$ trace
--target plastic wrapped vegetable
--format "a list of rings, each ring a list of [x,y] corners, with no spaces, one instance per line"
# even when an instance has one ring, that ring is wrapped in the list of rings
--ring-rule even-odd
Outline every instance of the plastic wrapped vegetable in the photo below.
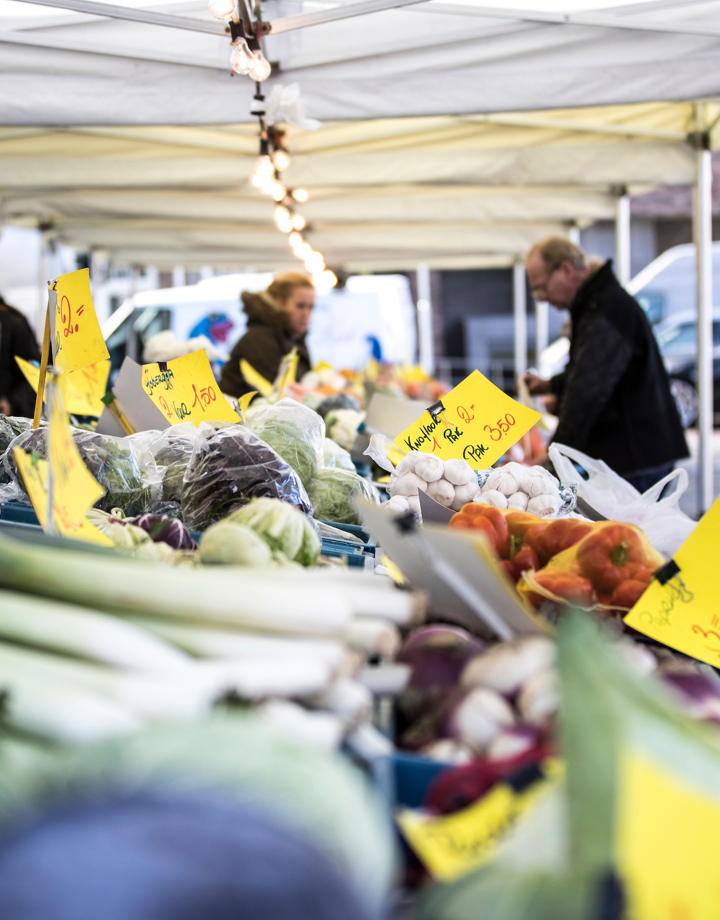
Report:
[[[376,489],[371,483],[354,473],[339,469],[327,469],[320,472],[310,485],[310,496],[313,504],[315,517],[319,520],[325,520],[337,523],[354,524],[359,522],[354,502],[358,498],[379,503],[379,496]]]
[[[311,409],[289,398],[284,398],[273,405],[266,407],[255,415],[249,424],[252,431],[275,451],[297,472],[306,488],[323,466],[325,430],[325,425],[321,417]]]
[[[11,442],[15,437],[31,428],[32,424],[32,420],[26,418],[0,415],[0,457],[4,454]],[[5,468],[3,464],[0,464],[0,483],[6,483],[11,481],[11,477]]]
[[[335,441],[326,437],[324,440],[324,468],[332,468],[345,469],[351,472],[355,472],[355,466],[348,451],[338,445]]]
[[[296,472],[273,450],[248,428],[239,424],[216,429],[204,422],[198,429],[194,451],[184,477],[181,500],[184,520],[191,530],[203,530],[249,502],[254,498],[267,497],[280,499],[308,514],[312,514],[312,508],[306,491]]]
[[[198,558],[203,565],[245,565],[249,566],[268,565],[272,558],[270,549],[265,541],[249,527],[229,520],[224,520],[212,525],[203,535],[198,552]]]
[[[150,447],[162,476],[162,501],[168,503],[180,504],[183,478],[194,448],[196,431],[195,426],[190,423],[172,426],[160,433],[158,438]]]
[[[275,555],[281,554],[286,559],[308,567],[316,564],[320,551],[320,540],[310,519],[301,512],[286,503],[270,498],[259,498],[252,501],[231,515],[227,520],[249,527],[265,541]]]
[[[145,432],[121,438],[104,435],[79,429],[71,428],[71,433],[76,446],[88,470],[106,491],[96,505],[100,510],[120,509],[126,517],[144,513],[153,508],[160,498],[162,487],[160,474],[149,446],[157,437],[157,432]],[[43,459],[47,459],[46,438],[46,426],[36,429],[29,429],[14,439],[6,450],[3,461],[6,473],[22,487],[13,456],[13,448],[18,447],[28,452],[35,451]]]

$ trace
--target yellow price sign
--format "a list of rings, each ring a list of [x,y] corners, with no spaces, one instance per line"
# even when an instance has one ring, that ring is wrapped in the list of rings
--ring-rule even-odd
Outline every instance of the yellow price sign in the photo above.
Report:
[[[98,417],[102,414],[104,407],[102,400],[107,388],[107,382],[110,370],[110,360],[105,360],[70,373],[64,383],[65,402],[68,412],[75,415]],[[27,380],[37,394],[40,372],[39,368],[15,355],[15,360]]]
[[[406,808],[398,814],[397,820],[405,838],[432,875],[440,881],[451,881],[483,865],[494,856],[506,835],[520,816],[530,808],[555,782],[562,772],[561,764],[548,761],[538,768],[533,781],[518,791],[507,782],[498,783],[485,795],[467,808],[445,817],[428,816]]]
[[[272,391],[273,385],[260,374],[245,360],[241,358],[240,365],[241,373],[246,382],[256,390],[262,397],[268,397]]]
[[[95,311],[91,294],[88,268],[60,276],[50,286],[50,306],[51,334],[54,366],[68,373],[93,365],[110,357],[103,338]]]
[[[720,845],[720,801],[646,757],[630,750],[621,754],[618,781],[619,796],[616,825],[616,850],[619,869],[627,890],[630,909],[627,914],[635,920],[716,920],[718,913],[718,894],[720,890],[720,866],[717,855]]]
[[[202,422],[224,421],[239,422],[239,417],[220,390],[212,372],[206,352],[202,349],[193,353],[162,364],[144,365],[142,369],[142,386],[153,402],[173,425],[189,421],[197,426]]]
[[[101,545],[112,546],[112,541],[95,528],[85,517],[85,513],[105,492],[86,467],[71,436],[58,388],[55,384],[50,389],[50,414],[47,433],[48,461],[34,460],[19,448],[14,448],[14,456],[40,524],[46,532]]]
[[[474,371],[471,375],[447,394],[417,421],[395,438],[395,443],[405,452],[415,450],[434,454],[443,459],[465,459],[474,469],[489,468],[496,461],[541,419],[540,413],[526,407],[510,397],[484,377],[479,371]]]
[[[720,498],[703,517],[692,533],[675,555],[673,560],[658,572],[648,588],[624,620],[627,625],[668,646],[716,667],[720,667],[720,609],[717,602],[717,548],[720,543]]]

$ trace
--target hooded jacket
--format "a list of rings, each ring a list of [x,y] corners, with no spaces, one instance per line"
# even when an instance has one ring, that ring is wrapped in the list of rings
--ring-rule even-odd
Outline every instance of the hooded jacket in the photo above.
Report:
[[[40,361],[40,351],[30,326],[23,314],[6,304],[1,304],[0,309],[0,396],[8,401],[13,415],[27,417],[32,417],[35,404],[35,393],[25,378],[15,360],[15,356],[31,361]]]
[[[247,318],[247,331],[236,344],[222,370],[220,384],[222,392],[230,396],[239,397],[254,389],[245,380],[240,371],[240,361],[245,360],[271,384],[277,375],[282,358],[294,348],[298,351],[297,381],[312,368],[304,335],[298,339],[291,331],[287,315],[265,291],[257,293],[243,292],[241,298]]]
[[[619,283],[612,271],[612,260],[608,261],[582,284],[571,307],[572,333],[568,366],[563,373],[551,379],[552,391],[559,399],[558,411],[559,421],[553,440],[575,448],[596,459],[603,460],[620,475],[658,467],[689,456],[684,433],[661,354],[646,315],[638,303]]]

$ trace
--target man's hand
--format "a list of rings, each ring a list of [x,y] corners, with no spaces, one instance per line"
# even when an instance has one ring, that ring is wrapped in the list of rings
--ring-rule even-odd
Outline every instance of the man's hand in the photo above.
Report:
[[[4,397],[0,397],[0,414],[7,416],[11,416],[12,412],[10,404],[8,400]]]
[[[532,396],[546,395],[552,393],[550,381],[544,379],[532,373],[528,373],[524,375],[524,380],[529,392]]]

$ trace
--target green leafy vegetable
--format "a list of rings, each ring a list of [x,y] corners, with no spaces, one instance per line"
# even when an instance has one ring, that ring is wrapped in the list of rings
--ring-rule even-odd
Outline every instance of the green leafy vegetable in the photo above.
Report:
[[[359,522],[354,502],[358,498],[380,503],[377,490],[372,484],[355,473],[344,470],[344,469],[323,469],[310,484],[309,492],[314,509],[314,516],[319,520],[348,524],[355,524]]]
[[[266,542],[249,527],[231,520],[224,520],[211,525],[203,535],[199,545],[198,556],[201,563],[205,565],[266,565],[271,562],[272,554]]]
[[[12,440],[22,433],[31,428],[33,420],[20,417],[4,416],[0,415],[0,458],[4,455]],[[0,483],[10,483],[13,479],[11,473],[7,470],[4,463],[0,463]]]
[[[276,403],[261,410],[251,419],[250,428],[275,451],[297,472],[306,488],[323,466],[325,426],[321,417],[310,408],[288,398],[284,398]]]
[[[148,433],[121,438],[71,428],[71,434],[83,461],[92,475],[106,491],[95,507],[104,510],[118,508],[127,516],[135,516],[150,510],[159,499],[161,490],[160,475],[151,452],[148,448]],[[43,459],[47,459],[46,430],[44,426],[37,429],[28,429],[16,437],[8,447],[3,458],[3,464],[7,473],[24,490],[23,484],[20,480],[13,455],[13,448],[18,447],[28,452],[34,451]]]
[[[180,425],[172,426],[162,433],[158,439],[150,447],[158,467],[162,473],[162,500],[167,503],[171,502],[179,504],[181,500],[182,484],[184,475],[191,458],[194,446],[196,431],[194,425],[188,423]]]
[[[280,554],[289,561],[295,561],[305,566],[311,566],[316,563],[320,552],[320,540],[311,522],[303,513],[281,501],[269,498],[260,498],[254,500],[231,515],[228,520],[252,528],[267,544],[275,555]]]
[[[331,439],[326,437],[324,441],[324,467],[329,468],[344,469],[350,472],[355,472],[356,468],[348,451]]]
[[[311,515],[312,509],[306,491],[294,470],[273,450],[256,435],[243,425],[238,424],[216,429],[201,426],[198,441],[183,481],[181,500],[184,520],[191,530],[204,530],[211,524],[224,518],[253,499],[260,497],[277,498]]]

